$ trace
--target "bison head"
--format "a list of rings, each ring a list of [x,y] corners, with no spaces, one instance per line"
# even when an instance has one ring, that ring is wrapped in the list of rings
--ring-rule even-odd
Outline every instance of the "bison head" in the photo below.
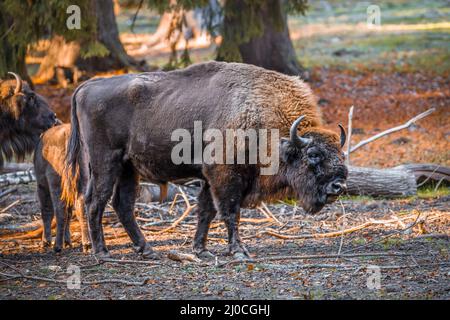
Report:
[[[9,73],[15,77],[15,80],[0,81],[0,168],[3,166],[4,158],[9,161],[14,155],[19,161],[24,159],[25,155],[32,153],[41,133],[55,124],[57,120],[54,112],[50,110],[49,106],[43,97],[33,92],[27,84],[23,82],[19,76],[13,73]]]
[[[15,130],[19,130],[31,134],[36,134],[38,135],[55,124],[57,120],[55,115],[44,98],[30,89],[27,83],[24,83],[20,77],[16,73],[8,72],[15,77],[15,80],[8,80],[0,82],[0,115],[4,121],[8,121],[10,126],[13,126]]]
[[[345,131],[341,125],[339,125],[341,131],[340,140],[336,134],[327,130],[310,128],[303,136],[297,136],[297,127],[305,116],[300,116],[292,125],[290,131],[290,139],[281,139],[281,148],[280,153],[281,159],[284,164],[286,177],[287,182],[294,192],[302,206],[308,213],[315,213],[321,210],[325,204],[333,202],[346,188],[345,184],[348,172],[344,162],[343,152],[341,151],[346,139]]]

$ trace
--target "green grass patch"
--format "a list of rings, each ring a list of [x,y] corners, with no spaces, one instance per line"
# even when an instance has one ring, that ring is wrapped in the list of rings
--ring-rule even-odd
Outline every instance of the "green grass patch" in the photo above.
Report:
[[[448,186],[440,186],[440,187],[436,189],[437,188],[433,185],[429,185],[429,186],[422,187],[418,189],[417,197],[420,198],[435,198],[439,197],[448,196],[450,195],[450,187]]]
[[[323,3],[316,3],[311,5],[306,17],[298,16],[291,17],[289,21],[291,33],[312,24],[317,32],[294,41],[294,46],[297,52],[299,61],[307,68],[328,67],[357,71],[416,72],[430,72],[441,75],[450,74],[450,30],[449,21],[450,7],[443,1],[414,1],[406,2],[388,1],[380,4],[381,16],[381,29],[368,30],[365,26],[367,15],[367,4],[356,1],[349,1],[344,5],[338,4],[333,1],[327,1],[327,5]]]

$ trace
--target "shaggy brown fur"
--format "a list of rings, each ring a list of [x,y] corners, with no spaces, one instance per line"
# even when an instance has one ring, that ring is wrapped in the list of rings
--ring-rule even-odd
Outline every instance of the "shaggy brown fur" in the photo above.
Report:
[[[32,153],[38,140],[40,134],[47,129],[55,124],[56,118],[43,97],[32,91],[26,83],[22,83],[22,88],[20,92],[16,92],[18,84],[16,80],[0,80],[0,169],[5,161],[10,161],[14,156],[19,161],[23,160],[25,156]]]
[[[194,65],[183,70],[127,75],[89,81],[77,88],[72,99],[72,128],[68,150],[66,168],[73,170],[80,167],[79,184],[86,196],[86,203],[94,251],[101,256],[108,256],[100,222],[106,203],[112,195],[112,203],[138,251],[151,258],[154,254],[135,222],[133,212],[138,176],[155,183],[161,183],[188,178],[199,178],[205,180],[205,185],[199,196],[197,232],[194,241],[194,249],[198,255],[208,254],[205,247],[209,224],[219,211],[228,229],[229,253],[239,255],[248,253],[238,237],[239,207],[256,205],[262,201],[291,196],[296,197],[307,212],[316,213],[327,203],[334,200],[344,187],[347,171],[344,164],[338,135],[322,128],[321,116],[314,96],[308,86],[298,78],[287,76],[250,65],[234,63],[211,62]],[[300,139],[293,131],[292,138],[280,140],[280,166],[278,172],[271,176],[260,175],[261,164],[227,165],[222,164],[188,163],[175,164],[171,158],[171,152],[177,142],[170,140],[173,130],[182,128],[193,134],[195,121],[201,121],[203,130],[217,129],[223,133],[227,129],[278,129],[281,136],[289,137],[293,121],[301,116],[305,116],[299,127]]]

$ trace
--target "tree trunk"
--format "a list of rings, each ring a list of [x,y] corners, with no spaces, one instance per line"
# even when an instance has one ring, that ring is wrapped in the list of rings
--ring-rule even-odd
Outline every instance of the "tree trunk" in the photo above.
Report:
[[[114,13],[114,6],[112,0],[93,0],[97,21],[97,40],[105,46],[109,50],[109,54],[105,57],[94,57],[86,59],[80,63],[83,67],[89,71],[104,71],[124,68],[138,70],[146,70],[145,61],[138,62],[127,54],[124,49],[120,40]]]
[[[402,169],[391,168],[385,169],[381,169],[358,167],[350,166],[347,182],[347,193],[350,195],[357,195],[381,197],[386,197],[390,198],[411,196],[417,194],[417,186],[415,177],[412,172]]]
[[[251,37],[250,40],[243,43],[238,43],[238,49],[243,62],[251,64],[290,75],[302,75],[304,70],[299,63],[290,37],[287,22],[287,15],[282,8],[282,0],[269,0],[255,12],[253,14],[261,18],[262,24],[262,35],[257,37]],[[225,14],[223,24],[223,41],[218,54],[218,60],[230,60],[228,54],[223,51],[233,48],[236,37],[232,34],[250,28],[254,28],[255,26],[241,25],[248,22],[240,16]],[[244,12],[247,5],[246,0],[237,0],[230,3],[231,7],[227,9],[233,12]],[[231,60],[235,59],[231,56]]]
[[[74,81],[76,83],[79,69],[93,73],[121,69],[128,69],[140,71],[147,71],[147,67],[144,61],[137,61],[126,53],[120,40],[114,12],[114,5],[112,0],[93,0],[92,4],[96,14],[97,24],[97,29],[96,40],[108,49],[109,54],[102,57],[91,57],[86,59],[80,58],[80,51],[84,44],[81,44],[76,41],[66,42],[62,36],[53,36],[49,49],[41,64],[38,72],[33,79],[36,83],[44,83],[56,77],[59,83],[64,87],[67,83],[63,73],[65,69],[69,69],[73,75]]]

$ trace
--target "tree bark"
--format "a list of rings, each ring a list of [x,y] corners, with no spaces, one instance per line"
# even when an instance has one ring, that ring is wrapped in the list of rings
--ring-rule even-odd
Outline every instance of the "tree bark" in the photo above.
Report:
[[[146,70],[145,62],[141,61],[141,62],[135,60],[126,53],[120,40],[114,12],[113,0],[93,0],[97,21],[97,40],[105,46],[110,52],[108,56],[104,57],[94,57],[86,59],[80,63],[86,69],[90,71],[104,71],[125,68],[129,69],[142,70]]]
[[[385,169],[366,168],[362,167],[349,166],[349,174],[347,180],[347,194],[352,195],[383,197],[393,198],[411,196],[417,194],[417,186],[415,177],[412,172],[402,169],[391,168]]]
[[[287,15],[282,8],[283,0],[270,0],[254,14],[260,17],[263,24],[263,33],[261,36],[252,38],[247,42],[238,45],[239,51],[243,62],[251,64],[290,75],[303,75],[304,70],[299,63],[290,37],[287,22]],[[226,35],[233,32],[244,29],[246,27],[241,25],[242,19],[238,18],[234,15],[225,15],[223,23],[224,33],[222,47],[227,48],[232,47],[233,43],[225,43],[230,40]],[[235,0],[233,6],[233,11],[240,12],[247,5],[245,0]],[[228,60],[219,49],[218,60]],[[278,8],[273,11],[268,8]],[[277,25],[274,21],[278,21]]]

